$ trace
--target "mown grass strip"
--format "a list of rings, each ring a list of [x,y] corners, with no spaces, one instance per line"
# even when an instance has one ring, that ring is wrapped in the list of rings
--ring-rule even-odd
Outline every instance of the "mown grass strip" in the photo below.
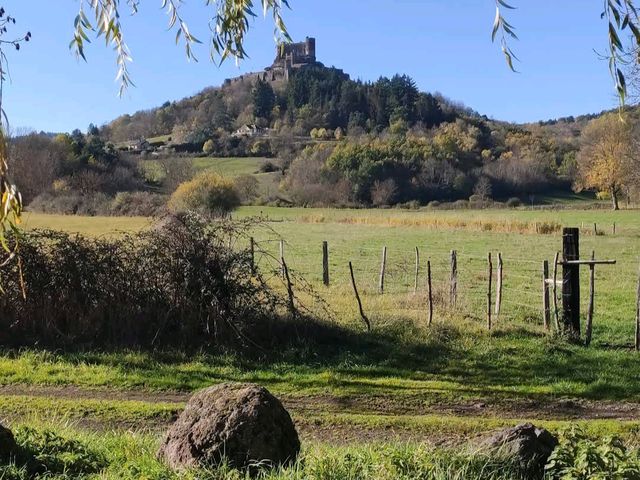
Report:
[[[4,416],[26,418],[85,420],[92,422],[111,424],[137,424],[142,428],[160,423],[168,423],[184,407],[180,404],[170,403],[153,403],[140,401],[122,400],[108,400],[37,397],[22,395],[14,396],[0,396],[0,411]]]
[[[362,430],[380,431],[386,437],[390,430],[420,437],[436,436],[440,438],[455,437],[468,437],[529,421],[553,431],[557,431],[577,423],[590,435],[596,437],[605,435],[636,436],[640,430],[640,421],[596,420],[552,420],[524,418],[503,418],[476,416],[434,415],[395,415],[324,412],[320,411],[307,413],[293,411],[292,416],[304,431],[311,432],[320,428],[339,428],[347,433],[350,428]],[[4,416],[12,418],[50,421],[54,419],[80,423],[87,421],[94,425],[135,427],[140,430],[167,425],[185,408],[183,403],[158,403],[139,401],[53,398],[25,396],[0,396],[0,411]]]

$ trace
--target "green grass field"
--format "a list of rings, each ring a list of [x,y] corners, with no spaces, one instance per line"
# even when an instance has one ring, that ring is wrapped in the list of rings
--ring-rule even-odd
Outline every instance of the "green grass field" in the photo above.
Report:
[[[201,157],[195,158],[186,157],[180,159],[181,161],[190,162],[196,172],[211,170],[224,176],[232,178],[243,175],[266,175],[259,172],[260,166],[269,159],[258,157],[236,158]],[[147,177],[156,181],[162,181],[162,172],[159,171],[157,160],[149,159],[140,161]]]
[[[208,157],[206,158],[197,158],[193,159],[193,166],[196,171],[211,170],[216,172],[224,176],[233,177],[243,175],[258,174],[260,166],[269,159],[263,158],[214,158]]]
[[[253,231],[258,245],[258,265],[266,272],[276,269],[280,238],[285,240],[285,259],[294,276],[303,276],[330,307],[334,321],[350,330],[358,339],[351,343],[271,353],[268,357],[215,356],[203,352],[193,357],[179,352],[77,352],[6,351],[0,357],[0,409],[13,419],[46,417],[47,413],[78,424],[77,430],[84,433],[86,417],[120,431],[133,425],[156,429],[165,425],[193,390],[224,381],[260,382],[283,399],[299,426],[308,452],[318,452],[324,443],[345,439],[359,455],[369,455],[369,442],[382,442],[397,452],[399,442],[412,442],[411,450],[426,442],[464,439],[525,420],[557,429],[577,420],[595,437],[616,432],[636,443],[640,429],[640,356],[633,351],[640,238],[640,217],[637,211],[575,210],[501,210],[467,211],[347,210],[289,208],[243,207],[233,214],[237,218],[258,217],[262,223]],[[592,347],[569,344],[543,330],[541,308],[542,260],[550,260],[561,247],[560,226],[582,227],[581,249],[583,257],[595,251],[597,258],[617,259],[617,264],[596,269],[596,300]],[[25,227],[63,229],[90,235],[114,235],[123,230],[135,231],[151,225],[147,218],[87,218],[26,214]],[[491,332],[486,329],[487,252],[504,257],[504,304]],[[458,250],[459,300],[456,310],[447,306],[450,252]],[[427,326],[425,266],[428,258],[432,263],[436,303],[434,325]],[[373,325],[372,333],[364,333],[347,270],[351,260],[365,310]],[[322,286],[322,241],[329,242],[331,286]],[[377,293],[382,246],[389,251],[384,295]],[[421,261],[417,294],[414,290],[415,247],[419,247]],[[582,271],[583,309],[586,313],[587,269]],[[298,290],[299,300],[315,309],[312,298]],[[143,442],[152,446],[159,436],[151,431]],[[386,471],[383,459],[367,461]],[[300,478],[284,472],[280,478]],[[391,475],[365,478],[404,478]],[[594,222],[600,234],[594,235]]]
[[[223,158],[204,157],[200,158],[184,158],[180,160],[192,163],[195,174],[205,171],[212,171],[231,179],[245,175],[252,175],[259,181],[259,194],[264,195],[268,197],[277,190],[281,174],[278,172],[272,172],[260,173],[260,166],[269,159],[260,157],[236,158]],[[146,178],[150,181],[157,183],[163,182],[164,177],[164,173],[159,167],[157,160],[151,159],[146,160],[141,160],[140,164]]]
[[[281,177],[280,172],[272,172],[262,173],[259,171],[262,164],[270,159],[264,158],[256,157],[254,158],[199,158],[193,159],[193,165],[196,172],[207,171],[212,171],[218,173],[224,177],[233,178],[245,175],[252,175],[259,181],[259,194],[269,196],[270,193],[277,191],[278,183]]]
[[[49,384],[72,378],[74,383],[89,387],[108,384],[139,388],[193,390],[224,377],[268,383],[281,392],[349,394],[426,394],[438,392],[438,396],[466,397],[546,395],[611,400],[639,398],[640,389],[636,381],[638,357],[629,349],[633,342],[638,254],[640,250],[640,222],[635,211],[552,211],[414,212],[387,210],[324,210],[245,207],[236,212],[238,217],[261,216],[266,225],[256,230],[256,239],[266,254],[257,260],[268,270],[276,267],[267,254],[277,255],[279,236],[285,239],[285,257],[291,270],[307,279],[331,306],[337,321],[358,331],[361,327],[348,275],[348,261],[352,261],[365,308],[378,332],[385,336],[399,324],[412,325],[415,330],[398,333],[405,344],[405,356],[392,347],[387,338],[375,339],[386,358],[366,352],[347,352],[310,366],[289,361],[263,368],[245,363],[241,367],[232,362],[221,367],[214,358],[194,364],[170,361],[143,368],[138,381],[126,359],[115,369],[90,362],[87,376],[62,360],[56,364],[62,373],[61,379],[28,366],[20,376],[19,362],[10,359],[0,371],[6,382]],[[596,294],[593,347],[587,348],[563,345],[547,335],[541,325],[541,260],[551,259],[562,243],[558,233],[545,235],[487,230],[491,228],[504,229],[513,221],[521,227],[540,222],[585,226],[582,242],[583,253],[594,250],[599,258],[615,258],[619,264],[597,269]],[[144,228],[150,223],[147,219],[87,218],[29,215],[25,218],[27,227],[49,226],[92,235],[112,234],[119,230]],[[485,331],[487,252],[501,252],[505,262],[503,305],[491,335]],[[445,299],[449,276],[449,250],[457,249],[459,257],[459,311],[447,309]],[[431,259],[436,297],[435,328],[426,329],[425,264],[427,258]],[[321,241],[329,241],[331,285],[328,289],[321,285]],[[385,295],[377,294],[381,247],[389,248]],[[419,247],[422,258],[417,295],[414,292],[415,246]],[[583,311],[586,311],[586,270],[583,274]],[[596,236],[591,232],[594,221],[605,234]],[[200,374],[186,382],[192,367]],[[118,377],[121,367],[130,372],[125,378]],[[350,357],[355,359],[355,364],[345,369]],[[614,220],[616,224],[616,235],[611,234]],[[584,366],[579,369],[571,368],[572,363]]]
[[[122,232],[133,232],[141,230],[152,225],[152,220],[144,217],[83,217],[71,215],[47,215],[29,212],[25,212],[22,219],[22,227],[26,229],[49,229],[60,230],[94,236],[111,235],[116,235]]]

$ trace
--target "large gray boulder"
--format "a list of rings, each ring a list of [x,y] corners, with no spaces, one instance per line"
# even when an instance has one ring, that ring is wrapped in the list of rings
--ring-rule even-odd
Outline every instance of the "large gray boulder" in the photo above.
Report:
[[[493,453],[514,459],[518,462],[523,470],[529,473],[532,478],[541,477],[549,457],[558,444],[557,438],[544,428],[539,428],[529,422],[512,428],[508,428],[499,432],[485,440],[484,446],[489,448]]]
[[[254,384],[235,384],[227,383],[205,389],[194,394],[177,420],[169,429],[159,449],[158,457],[175,469],[180,469],[197,466],[217,466],[225,459],[233,467],[243,469],[257,465],[264,466],[285,465],[295,460],[300,450],[300,442],[291,417],[279,400],[264,388]]]

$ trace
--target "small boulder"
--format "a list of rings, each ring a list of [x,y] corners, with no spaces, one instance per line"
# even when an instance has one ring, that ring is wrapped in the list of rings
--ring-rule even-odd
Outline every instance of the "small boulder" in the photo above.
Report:
[[[237,384],[227,383],[202,390],[193,395],[182,413],[168,431],[158,452],[158,457],[174,469],[180,469],[197,466],[217,466],[225,459],[233,467],[243,469],[257,465],[266,466],[285,465],[295,460],[300,450],[300,442],[292,419],[279,400],[263,387],[253,384]]]
[[[8,462],[15,458],[19,450],[19,448],[16,442],[13,434],[10,429],[7,428],[0,424],[0,461],[4,463]]]
[[[557,438],[544,428],[539,428],[530,423],[518,425],[512,428],[508,428],[497,433],[486,440],[483,444],[497,454],[516,459],[522,468],[535,477],[542,476],[546,464],[550,455],[558,444]]]

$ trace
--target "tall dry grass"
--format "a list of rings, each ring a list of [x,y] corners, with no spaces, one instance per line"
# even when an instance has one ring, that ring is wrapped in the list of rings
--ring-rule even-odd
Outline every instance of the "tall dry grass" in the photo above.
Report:
[[[321,214],[315,215],[303,215],[297,220],[302,223],[316,224],[331,223],[361,225],[369,225],[395,227],[419,227],[437,230],[460,230],[509,233],[532,234],[554,234],[560,232],[562,228],[562,224],[551,221],[534,221],[473,219],[463,218],[440,217],[378,216],[353,216],[337,218],[330,218]]]

